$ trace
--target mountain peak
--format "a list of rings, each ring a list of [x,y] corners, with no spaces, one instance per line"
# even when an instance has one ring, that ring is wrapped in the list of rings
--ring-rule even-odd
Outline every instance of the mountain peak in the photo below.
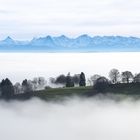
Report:
[[[15,41],[9,36],[7,37],[3,40],[3,42],[11,44],[15,43]]]
[[[54,37],[61,40],[69,40],[71,39],[64,35],[60,35],[62,36]]]
[[[81,35],[77,38],[91,38],[89,35],[85,34]]]
[[[9,36],[8,36],[3,40],[7,41],[12,40],[13,42],[13,39]]]
[[[49,35],[44,38],[47,39],[52,40],[52,37]]]
[[[92,37],[86,34],[83,34],[76,38],[70,38],[64,35],[59,36],[57,37],[53,37],[49,35],[44,37],[37,38],[33,38],[30,42],[19,42],[15,40],[14,40],[9,36],[0,42],[0,49],[3,49],[3,47],[8,46],[13,46],[10,48],[13,48],[19,50],[22,48],[23,50],[27,49],[32,50],[40,49],[41,50],[53,50],[51,49],[58,50],[62,50],[66,51],[70,50],[82,51],[80,50],[91,51],[140,51],[140,38],[133,37],[115,36],[96,36]],[[22,47],[18,47],[21,45],[22,45]],[[31,46],[31,47],[28,46],[32,45]]]
[[[59,38],[68,38],[64,35],[60,35],[62,36],[59,36]]]

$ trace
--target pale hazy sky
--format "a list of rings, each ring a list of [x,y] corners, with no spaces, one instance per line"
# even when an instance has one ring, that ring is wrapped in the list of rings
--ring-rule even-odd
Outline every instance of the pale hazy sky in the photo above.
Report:
[[[140,36],[140,0],[0,0],[0,39],[1,39],[9,35],[10,36],[17,39],[30,39],[33,37],[50,35],[57,36],[63,34],[70,36],[77,36],[81,34],[88,34],[92,36],[97,35],[113,35],[136,36]]]

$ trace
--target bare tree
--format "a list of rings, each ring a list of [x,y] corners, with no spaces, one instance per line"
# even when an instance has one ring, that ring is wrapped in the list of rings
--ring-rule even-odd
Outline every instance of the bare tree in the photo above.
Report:
[[[21,84],[17,82],[14,86],[14,90],[15,94],[19,94],[23,93]]]
[[[38,86],[38,78],[35,77],[32,81],[34,91],[35,90],[37,90]]]
[[[22,89],[24,93],[27,93],[32,91],[33,89],[33,85],[31,81],[26,79],[24,81],[23,79],[22,85]]]
[[[131,83],[129,82],[133,81],[133,74],[129,71],[124,71],[124,73],[123,71],[121,75],[122,81],[122,82],[127,83]]]
[[[88,79],[88,82],[91,83],[89,84],[93,86],[98,78],[102,77],[101,76],[97,74],[96,74],[92,76]]]
[[[38,77],[38,81],[39,89],[43,89],[47,83],[47,82],[44,77]]]
[[[33,89],[36,90],[44,89],[46,85],[47,82],[44,77],[37,77],[33,79],[32,82]]]
[[[55,78],[51,77],[50,76],[49,81],[51,84],[55,84]]]
[[[140,73],[139,73],[135,75],[134,78],[134,82],[136,83],[140,83]]]
[[[109,73],[109,77],[112,83],[115,84],[119,82],[120,74],[119,70],[115,69],[112,69]]]

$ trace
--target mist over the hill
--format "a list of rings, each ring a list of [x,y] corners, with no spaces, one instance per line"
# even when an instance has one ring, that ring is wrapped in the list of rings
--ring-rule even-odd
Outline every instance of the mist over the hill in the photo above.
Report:
[[[135,100],[129,97],[122,96],[116,95],[110,95],[104,96],[102,95],[91,98],[84,98],[74,97],[61,102],[46,102],[35,98],[28,101],[12,101],[10,102],[0,101],[0,138],[4,140],[48,140],[46,139],[53,140],[113,140],[140,140],[140,135],[139,131],[140,127],[140,100]]]

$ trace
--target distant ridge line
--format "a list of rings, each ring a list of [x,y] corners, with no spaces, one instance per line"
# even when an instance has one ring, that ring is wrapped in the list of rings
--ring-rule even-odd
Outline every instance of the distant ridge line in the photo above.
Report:
[[[86,34],[84,34],[74,38],[70,38],[64,35],[53,37],[49,35],[44,37],[33,38],[32,40],[28,41],[20,41],[12,39],[10,36],[6,37],[5,39],[0,41],[0,51],[36,51],[55,52],[131,52],[131,51],[135,52],[140,51],[140,38],[136,37],[131,37],[133,36],[128,37],[122,36],[94,36],[92,37]]]

